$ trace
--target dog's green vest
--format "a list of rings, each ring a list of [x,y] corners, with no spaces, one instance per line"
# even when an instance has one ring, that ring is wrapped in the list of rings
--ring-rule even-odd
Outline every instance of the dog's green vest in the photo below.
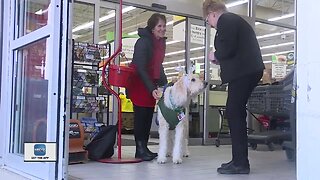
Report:
[[[169,126],[169,130],[174,130],[178,123],[180,122],[178,118],[178,114],[185,111],[183,107],[183,109],[175,110],[173,110],[164,105],[164,97],[162,96],[160,100],[159,100],[157,104],[160,109],[163,116],[166,121],[168,122]]]

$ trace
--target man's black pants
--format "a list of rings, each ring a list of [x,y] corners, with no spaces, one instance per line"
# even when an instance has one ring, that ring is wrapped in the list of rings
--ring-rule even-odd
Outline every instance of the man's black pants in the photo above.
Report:
[[[261,78],[264,72],[258,72],[245,76],[233,81],[228,83],[228,95],[226,107],[226,118],[228,119],[229,127],[231,135],[232,147],[232,159],[236,165],[241,166],[249,166],[248,155],[248,144],[247,127],[246,116],[247,118],[246,105],[248,100],[253,90],[257,85]]]

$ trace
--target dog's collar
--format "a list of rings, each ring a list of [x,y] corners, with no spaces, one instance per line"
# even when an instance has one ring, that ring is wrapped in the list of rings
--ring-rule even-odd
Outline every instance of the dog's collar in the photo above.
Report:
[[[180,113],[184,111],[186,109],[183,107],[179,107],[174,104],[173,99],[172,92],[171,94],[171,90],[170,88],[169,96],[169,100],[172,107],[175,112]]]

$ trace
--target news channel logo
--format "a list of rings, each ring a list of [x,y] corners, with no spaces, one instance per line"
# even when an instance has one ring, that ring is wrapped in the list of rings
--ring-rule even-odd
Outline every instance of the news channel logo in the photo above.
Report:
[[[48,142],[44,143],[24,143],[25,150],[24,155],[24,161],[27,162],[55,162],[56,160],[56,143],[52,142]]]
[[[42,156],[46,155],[46,145],[44,144],[35,144],[34,147],[34,155],[37,156]]]

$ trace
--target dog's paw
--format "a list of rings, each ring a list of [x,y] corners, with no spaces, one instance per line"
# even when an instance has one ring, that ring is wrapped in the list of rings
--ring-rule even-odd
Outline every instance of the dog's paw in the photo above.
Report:
[[[160,164],[165,164],[167,162],[167,158],[163,157],[165,158],[162,158],[158,157],[157,159],[157,163]]]
[[[173,163],[176,164],[181,164],[182,163],[182,159],[180,158],[173,158]]]
[[[189,152],[185,152],[184,154],[183,152],[183,157],[189,157],[190,155],[190,153]]]

